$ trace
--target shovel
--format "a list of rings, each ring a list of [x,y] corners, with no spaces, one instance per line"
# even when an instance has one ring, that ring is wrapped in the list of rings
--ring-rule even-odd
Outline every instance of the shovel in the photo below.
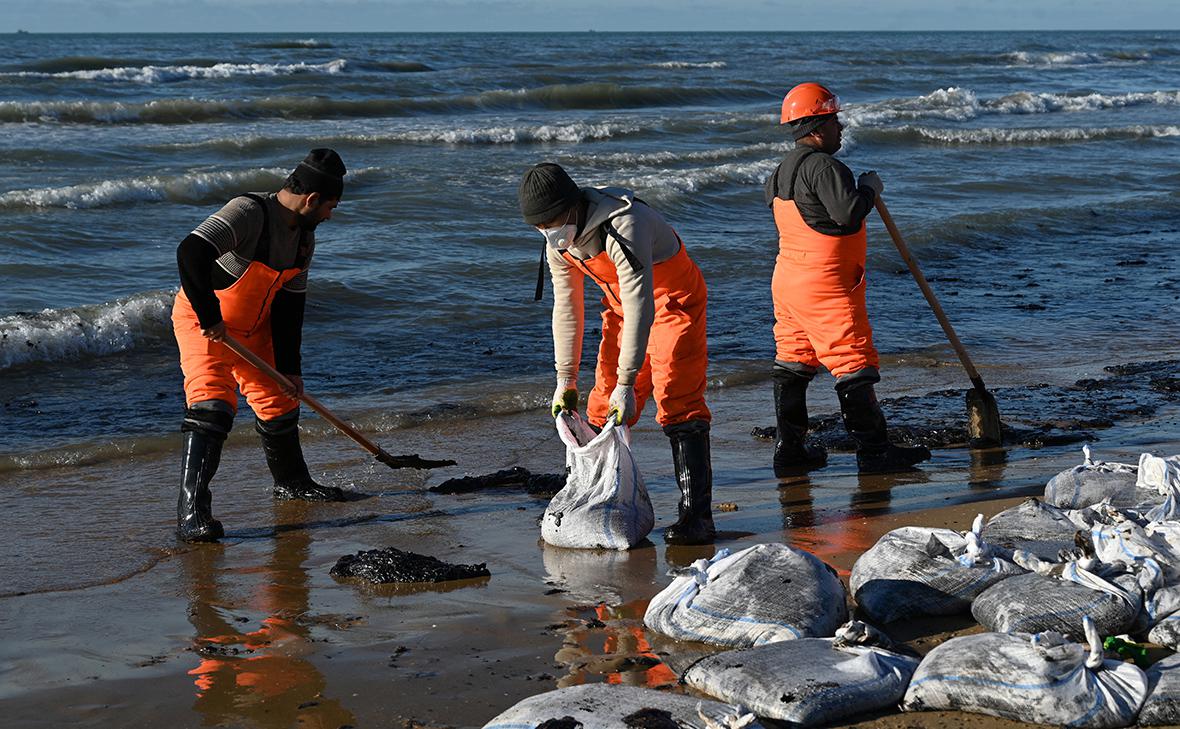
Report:
[[[1000,446],[1002,442],[1002,425],[997,404],[993,395],[987,391],[982,379],[955,332],[893,220],[883,200],[878,194],[875,205],[898,250],[943,329],[948,339],[961,361],[973,385],[966,393],[966,404],[968,419],[966,428],[972,448],[987,448]]]
[[[376,457],[378,461],[395,469],[406,468],[427,469],[455,465],[454,460],[433,460],[423,459],[416,455],[393,456],[369,440],[355,429],[337,416],[310,394],[304,392],[298,398],[305,403],[342,432]],[[223,343],[241,357],[259,369],[277,383],[285,387],[294,387],[292,382],[268,363],[230,335],[226,333]]]

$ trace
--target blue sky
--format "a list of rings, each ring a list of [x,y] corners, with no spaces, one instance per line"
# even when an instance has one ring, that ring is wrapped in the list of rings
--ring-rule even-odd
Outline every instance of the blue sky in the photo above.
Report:
[[[293,32],[306,33],[342,31],[488,31],[753,30],[885,30],[1180,29],[1180,0],[991,0],[777,0],[597,0],[593,2],[560,0],[276,0],[0,0],[0,33],[22,28],[33,32]]]

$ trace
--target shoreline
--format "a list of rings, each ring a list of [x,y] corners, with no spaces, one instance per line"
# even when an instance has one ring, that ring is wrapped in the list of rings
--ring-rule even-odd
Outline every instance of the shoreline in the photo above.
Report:
[[[308,459],[317,475],[369,497],[344,504],[272,503],[263,463],[255,445],[230,447],[214,488],[214,513],[225,522],[228,537],[219,545],[178,545],[171,539],[174,459],[160,456],[132,457],[127,463],[62,470],[53,484],[23,497],[48,500],[64,511],[63,496],[101,493],[103,509],[89,521],[64,512],[36,527],[20,524],[8,536],[10,550],[35,544],[23,568],[50,573],[63,586],[117,565],[125,574],[117,581],[0,598],[0,627],[8,637],[0,653],[7,668],[1,693],[14,726],[98,725],[155,726],[160,716],[176,717],[181,725],[314,726],[479,726],[520,699],[564,685],[601,680],[682,690],[662,658],[668,642],[641,627],[645,603],[669,581],[667,570],[713,554],[715,546],[666,548],[658,531],[674,519],[676,497],[667,440],[648,417],[633,431],[634,447],[655,507],[657,523],[649,544],[621,554],[557,549],[541,544],[536,521],[548,501],[517,492],[440,495],[424,489],[453,475],[489,472],[515,464],[543,474],[563,463],[562,446],[543,418],[530,411],[471,422],[437,422],[397,433],[397,451],[437,454],[464,442],[459,467],[436,472],[390,471],[340,439],[316,438],[308,442]],[[727,420],[713,428],[715,502],[736,502],[737,511],[714,512],[722,534],[715,547],[743,548],[759,542],[784,541],[812,552],[836,568],[845,581],[854,559],[886,531],[906,524],[967,529],[978,511],[989,516],[1042,490],[1049,476],[1081,461],[1079,447],[1011,448],[1005,459],[991,464],[963,449],[939,449],[920,473],[859,478],[852,453],[835,452],[827,469],[781,483],[770,474],[771,443],[750,436],[748,421]],[[405,588],[367,587],[331,578],[327,570],[344,554],[390,545],[460,563],[486,562],[493,576],[476,582]],[[1107,460],[1126,460],[1139,450],[1180,451],[1159,426],[1175,420],[1177,407],[1165,407],[1150,421],[1114,425],[1096,448]],[[883,626],[921,652],[974,624],[966,617]],[[716,401],[720,411],[764,412],[764,386],[729,388]],[[965,722],[965,715],[892,714],[853,726],[946,726]],[[16,486],[20,479],[0,474],[0,487]]]

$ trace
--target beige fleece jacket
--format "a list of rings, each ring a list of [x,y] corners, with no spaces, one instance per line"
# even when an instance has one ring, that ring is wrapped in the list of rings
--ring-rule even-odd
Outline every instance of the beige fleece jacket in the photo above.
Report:
[[[655,318],[652,266],[671,258],[679,251],[680,242],[672,228],[657,211],[636,200],[633,192],[622,188],[582,188],[582,196],[587,202],[586,220],[574,244],[565,250],[577,260],[589,260],[605,250],[617,270],[619,284],[607,297],[617,296],[623,312],[621,348],[617,372],[619,384],[633,385],[645,358],[650,330]],[[584,272],[567,261],[558,250],[548,247],[546,252],[554,293],[552,328],[558,382],[576,380],[581,359],[584,329]],[[639,266],[633,266],[622,247],[626,245]],[[604,224],[609,220],[619,237],[608,233]]]

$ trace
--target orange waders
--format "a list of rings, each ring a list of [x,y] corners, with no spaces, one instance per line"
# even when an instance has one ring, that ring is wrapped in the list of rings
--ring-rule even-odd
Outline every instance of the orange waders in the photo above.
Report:
[[[298,408],[298,401],[283,394],[278,385],[260,370],[247,362],[221,343],[211,341],[202,335],[199,320],[182,288],[176,296],[172,316],[184,379],[186,405],[215,400],[226,402],[236,412],[238,386],[257,417],[262,420],[273,420]],[[274,358],[271,330],[270,311],[274,297],[283,285],[300,273],[301,269],[294,268],[278,271],[254,260],[242,276],[228,288],[216,292],[228,333],[273,366]]]
[[[630,425],[637,421],[648,397],[654,394],[657,410],[656,420],[662,427],[694,420],[710,422],[711,414],[704,401],[707,363],[706,317],[707,289],[702,275],[682,244],[676,255],[653,266],[653,285],[655,316],[648,340],[646,356],[635,382],[636,414]],[[605,251],[586,261],[579,261],[567,252],[562,252],[567,261],[592,278],[603,291],[602,332],[594,386],[589,396],[587,412],[590,421],[600,427],[606,422],[609,398],[616,385],[623,326],[623,314],[616,267]]]
[[[811,367],[825,366],[837,379],[870,367],[877,368],[879,363],[867,314],[865,295],[866,234],[863,222],[858,232],[844,236],[825,235],[812,229],[801,216],[794,201],[775,197],[773,201],[773,212],[779,235],[780,248],[772,280],[772,290],[775,318],[776,361],[783,363],[798,363]]]

